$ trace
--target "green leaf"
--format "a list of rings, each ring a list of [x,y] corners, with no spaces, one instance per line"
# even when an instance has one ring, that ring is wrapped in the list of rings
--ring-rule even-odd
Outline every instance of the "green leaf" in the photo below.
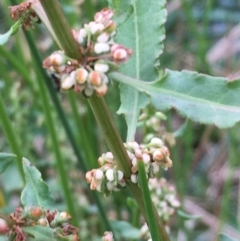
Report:
[[[115,41],[133,50],[133,56],[121,67],[121,72],[129,76],[146,81],[157,79],[158,75],[157,67],[159,64],[159,57],[163,50],[163,46],[162,42],[165,37],[165,32],[164,25],[167,13],[165,7],[165,0],[138,0],[132,2],[132,6],[128,7],[133,9],[133,11],[126,21],[118,27],[118,33]],[[131,87],[121,85],[120,89],[121,95],[121,106],[117,114],[125,114],[128,127],[128,137],[126,141],[133,140],[140,110],[146,106],[149,102],[149,98],[144,94],[138,92]],[[114,2],[118,2],[120,7],[124,4],[120,4],[118,0]],[[127,9],[123,8],[123,9],[126,13]]]
[[[22,228],[25,233],[35,238],[34,239],[34,240],[39,241],[47,241],[45,240],[51,241],[55,241],[56,239],[54,237],[54,230],[49,227],[39,226],[37,225],[33,227],[24,227]]]
[[[221,128],[227,128],[232,126],[240,120],[240,81],[237,80],[230,82],[226,78],[214,77],[185,70],[180,72],[176,71],[166,70],[165,75],[159,80],[151,82],[146,82],[124,76],[118,73],[112,73],[110,77],[122,83],[127,84],[147,94],[151,97],[151,101],[153,105],[157,110],[164,111],[173,107],[178,110],[179,114],[194,121],[206,124],[214,124]]]
[[[130,236],[131,238],[132,239],[139,239],[141,235],[140,232],[140,230],[133,226],[129,223],[125,221],[123,221],[109,220],[111,221],[111,225],[114,231],[115,237],[116,235],[117,240],[124,239],[129,239]]]
[[[8,40],[10,36],[16,34],[18,32],[19,28],[20,27],[22,22],[22,18],[20,18],[10,29],[7,33],[3,34],[0,34],[0,45],[4,45]]]
[[[201,218],[201,216],[199,215],[192,215],[188,213],[185,212],[185,211],[178,209],[177,212],[178,216],[179,216],[184,219],[187,220],[192,220]]]
[[[15,157],[16,159],[16,155],[8,153],[0,153],[0,174],[3,173],[8,166],[14,159]]]
[[[226,235],[228,234],[221,233],[219,236],[219,241],[236,241],[238,240],[233,238],[233,237]]]
[[[41,175],[41,174],[27,159],[23,158],[23,165],[26,183],[26,185],[22,193],[21,197],[21,201],[24,206],[37,206],[42,207],[46,209],[50,209],[54,208],[54,203],[48,188],[47,184],[42,180]]]

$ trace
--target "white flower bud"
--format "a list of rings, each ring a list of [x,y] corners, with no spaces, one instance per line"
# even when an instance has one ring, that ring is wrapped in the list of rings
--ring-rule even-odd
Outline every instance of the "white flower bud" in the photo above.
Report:
[[[149,163],[151,159],[149,155],[145,153],[144,154],[143,152],[142,159],[144,163],[144,164],[148,164]]]
[[[84,94],[88,97],[89,97],[93,94],[94,90],[92,86],[89,85],[88,84],[84,90]]]
[[[154,151],[153,156],[153,160],[158,162],[162,160],[163,160],[164,157],[161,151],[161,150],[158,149]]]
[[[180,203],[179,200],[175,199],[173,200],[172,200],[170,204],[172,205],[170,206],[176,207],[180,207]]]
[[[111,182],[107,182],[106,186],[108,190],[108,191],[112,191],[114,187],[112,183]]]
[[[133,149],[139,149],[139,144],[136,142],[128,142],[127,145],[128,146]]]
[[[113,154],[111,152],[107,152],[105,155],[107,159],[113,160],[114,158]]]
[[[104,32],[97,37],[97,42],[103,43],[107,42],[109,38],[109,34],[105,32]]]
[[[98,96],[102,96],[106,94],[108,89],[107,85],[105,83],[99,86],[95,87],[94,87],[96,91]]]
[[[122,180],[124,175],[122,171],[119,170],[117,171],[118,181]]]
[[[112,169],[108,169],[105,174],[108,180],[111,182],[114,180],[114,170]]]
[[[110,46],[106,43],[96,43],[94,46],[94,51],[96,54],[100,54],[106,52],[108,52],[110,50]]]
[[[154,162],[150,165],[152,165],[153,171],[154,173],[158,173],[160,168],[158,164]]]
[[[163,141],[159,138],[155,138],[157,137],[153,138],[152,139],[150,143],[154,145],[154,146],[161,147],[164,145]]]
[[[127,51],[126,50],[122,48],[123,49],[116,49],[113,53],[113,58],[116,60],[123,60],[127,58],[128,56]]]
[[[135,151],[134,152],[137,159],[142,159],[142,151],[138,148],[133,150]]]
[[[135,174],[131,174],[131,180],[133,183],[137,183],[137,175]]]
[[[78,43],[82,44],[84,41],[84,40],[87,36],[87,34],[86,29],[83,28],[79,30],[81,31],[78,32],[77,39]]]
[[[63,77],[61,79],[61,88],[64,90],[68,90],[73,87],[73,86],[75,83],[75,71],[74,71],[69,75],[70,74],[63,75]]]
[[[135,156],[132,160],[132,166],[137,166],[137,160]]]
[[[105,232],[103,238],[102,236],[102,241],[114,241],[112,232]]]
[[[109,66],[107,64],[101,63],[96,63],[94,66],[94,70],[100,72],[105,73],[109,70]]]
[[[97,169],[95,173],[95,177],[97,180],[101,180],[102,179],[104,174],[103,175],[103,171],[101,169]]]
[[[127,150],[127,153],[131,161],[134,157],[135,157],[133,153]]]

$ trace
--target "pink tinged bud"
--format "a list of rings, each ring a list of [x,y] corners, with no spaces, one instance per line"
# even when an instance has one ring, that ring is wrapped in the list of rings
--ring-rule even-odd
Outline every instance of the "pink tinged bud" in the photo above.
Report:
[[[97,93],[98,96],[101,97],[99,96],[104,96],[107,92],[108,87],[107,86],[106,84],[102,84],[101,86],[95,87],[95,89]]]
[[[124,49],[116,49],[113,53],[113,58],[118,61],[125,60],[128,56],[127,51]]]
[[[158,149],[154,151],[153,156],[153,160],[157,162],[161,161],[161,159],[162,161],[164,157],[161,151],[161,150]]]
[[[92,71],[89,75],[89,79],[90,83],[94,85],[95,86],[99,86],[102,82],[101,76],[99,72],[96,71]]]
[[[8,227],[7,223],[4,219],[0,219],[0,234],[4,234],[7,233],[8,229]]]
[[[135,155],[137,159],[142,159],[142,151],[141,150],[137,148],[138,149],[134,149]]]
[[[97,54],[99,54],[107,52],[110,50],[110,46],[106,43],[96,43],[94,46],[94,52]]]
[[[103,19],[104,18],[102,13],[101,12],[97,12],[94,17],[94,21],[98,23],[101,23]]]
[[[109,66],[107,64],[101,63],[96,63],[94,66],[94,70],[102,73],[106,73],[109,69]]]
[[[87,182],[90,183],[92,182],[94,171],[95,173],[95,169],[92,170],[87,172],[85,176]]]
[[[169,157],[170,156],[169,149],[165,146],[162,147],[162,152],[163,152],[165,156]]]
[[[114,180],[114,170],[112,169],[108,169],[105,174],[107,179],[111,182]]]
[[[63,65],[66,61],[66,59],[63,51],[57,51],[53,53],[52,53],[49,58],[52,66],[58,66]]]
[[[104,175],[102,170],[101,169],[97,169],[95,172],[95,176],[96,180],[102,180],[103,176]]]
[[[40,218],[37,223],[41,226],[49,226],[48,220],[45,218]]]
[[[102,236],[102,241],[114,241],[112,232],[105,232],[103,238]]]
[[[153,138],[152,138],[150,143],[157,147],[162,147],[164,145],[162,140],[159,138],[155,138],[157,137]]]
[[[132,160],[132,164],[133,166],[137,166],[137,160],[135,156]]]
[[[145,153],[144,154],[143,152],[142,159],[144,163],[144,164],[148,164],[149,163],[151,159],[149,155]]]
[[[105,32],[104,32],[97,37],[97,42],[104,43],[108,41],[109,39],[109,34]]]
[[[131,174],[131,180],[133,183],[137,183],[137,175],[135,174]]]
[[[88,76],[88,72],[87,70],[83,68],[80,68],[76,70],[76,79],[79,84],[84,84],[86,81]]]

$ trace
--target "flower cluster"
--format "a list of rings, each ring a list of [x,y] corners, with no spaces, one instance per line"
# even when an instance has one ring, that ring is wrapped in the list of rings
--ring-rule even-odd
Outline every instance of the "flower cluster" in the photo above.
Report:
[[[138,183],[138,168],[137,164],[138,160],[143,160],[145,166],[145,170],[148,178],[153,178],[158,173],[160,166],[166,170],[172,166],[172,162],[169,156],[170,156],[168,148],[164,145],[161,139],[157,138],[153,138],[149,144],[145,145],[140,145],[136,142],[129,142],[125,145],[127,152],[132,164],[131,169],[132,174],[130,178],[133,183]],[[118,169],[116,161],[113,156],[112,152],[107,152],[101,156],[98,160],[98,162],[101,167],[98,169],[94,169],[86,173],[86,179],[90,186],[91,190],[96,190],[102,192],[106,195],[108,195],[113,191],[118,191],[126,186],[124,175],[122,171]]]
[[[143,162],[145,166],[145,170],[148,178],[154,178],[155,176],[159,171],[160,167],[161,167],[165,170],[166,170],[170,167],[172,167],[172,161],[170,158],[170,154],[168,149],[164,144],[162,140],[158,138],[152,138],[149,144],[145,145],[139,145],[138,143],[134,142],[130,142],[126,144],[125,145],[126,148],[130,159],[132,164],[131,173],[132,171],[131,177],[131,181],[134,183],[138,183],[138,166],[137,164],[138,160],[143,160]]]
[[[153,202],[157,210],[157,211],[165,226],[167,228],[167,224],[172,216],[174,215],[176,211],[180,206],[181,205],[177,197],[176,191],[174,186],[170,184],[163,178],[159,179],[156,178],[149,180],[149,187],[152,199]],[[146,223],[142,226],[141,231],[141,235],[143,239],[148,239],[148,241],[151,241],[150,236],[151,238],[150,233],[147,225]]]
[[[25,227],[29,227],[38,225],[46,227],[49,227],[53,229],[56,236],[60,239],[75,241],[79,241],[78,233],[79,229],[71,225],[69,222],[71,220],[71,216],[66,212],[62,212],[45,210],[40,207],[32,206],[24,209],[17,207],[14,213],[10,214],[10,217],[14,223],[12,227],[8,232],[8,236],[10,236],[10,240],[21,241],[25,241],[29,239],[27,235],[22,228]]]
[[[116,33],[116,26],[112,19],[113,15],[113,11],[106,8],[96,14],[93,21],[85,25],[78,31],[72,30],[73,36],[79,45],[79,50],[83,56],[81,62],[69,58],[61,51],[57,51],[43,61],[43,67],[47,69],[58,77],[60,78],[61,88],[63,90],[68,90],[73,88],[76,92],[82,92],[87,97],[91,96],[95,91],[99,97],[106,94],[108,87],[109,80],[107,74],[111,71],[117,68],[118,64],[126,61],[131,56],[132,51],[114,42],[113,37]]]
[[[126,187],[126,183],[124,179],[124,175],[122,171],[117,169],[116,163],[113,156],[111,152],[106,152],[108,153],[104,154],[100,157],[99,156],[98,162],[101,167],[98,169],[94,169],[86,173],[86,179],[89,184],[90,182],[90,189],[92,190],[96,190],[100,192],[102,192],[107,196],[113,191],[118,191],[122,188]]]
[[[38,16],[32,8],[32,4],[33,4],[38,0],[29,0],[24,2],[23,2],[18,5],[12,6],[10,8],[10,15],[13,20],[16,21],[23,17],[22,24],[23,28],[27,30],[30,28],[34,28],[34,24],[37,23],[41,22],[40,18]]]

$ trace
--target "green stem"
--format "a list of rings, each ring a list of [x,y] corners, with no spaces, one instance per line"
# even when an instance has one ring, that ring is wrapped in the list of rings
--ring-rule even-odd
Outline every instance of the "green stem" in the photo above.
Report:
[[[105,102],[103,98],[98,98],[95,94],[89,99],[89,103],[104,135],[106,141],[111,151],[115,157],[117,161],[118,166],[124,173],[126,177],[130,177],[131,172],[130,169],[131,164],[130,161],[119,134],[113,122]],[[70,30],[69,25],[68,25],[57,0],[40,0],[41,3],[45,11],[52,26],[54,32],[62,46],[62,42],[68,41],[68,44],[64,45],[63,49],[68,56],[75,59],[79,59],[79,53],[78,48],[75,43],[73,36],[69,34]],[[143,215],[146,219],[147,216],[145,211],[141,190],[134,184],[130,182],[128,184],[136,200]],[[163,241],[167,241],[170,240],[158,215],[154,208],[154,215],[157,221],[158,227],[158,232]],[[63,29],[67,29],[66,33]],[[58,27],[60,24],[61,28]],[[55,5],[57,6],[55,9]],[[57,22],[56,24],[53,22]]]
[[[141,188],[143,193],[144,193],[143,198],[144,200],[144,204],[147,211],[147,221],[148,225],[151,235],[153,241],[158,241],[160,240],[158,234],[156,222],[155,223],[153,208],[150,194],[148,186],[148,181],[147,181],[145,169],[144,164],[142,160],[139,160],[138,163],[138,175],[140,183]]]
[[[17,165],[21,176],[23,181],[25,181],[22,163],[22,157],[23,157],[20,146],[18,142],[18,140],[17,136],[16,136],[11,122],[6,110],[2,97],[1,93],[0,95],[0,120],[2,124],[4,132],[8,141],[9,145],[10,145],[13,152],[13,153],[17,155]]]

